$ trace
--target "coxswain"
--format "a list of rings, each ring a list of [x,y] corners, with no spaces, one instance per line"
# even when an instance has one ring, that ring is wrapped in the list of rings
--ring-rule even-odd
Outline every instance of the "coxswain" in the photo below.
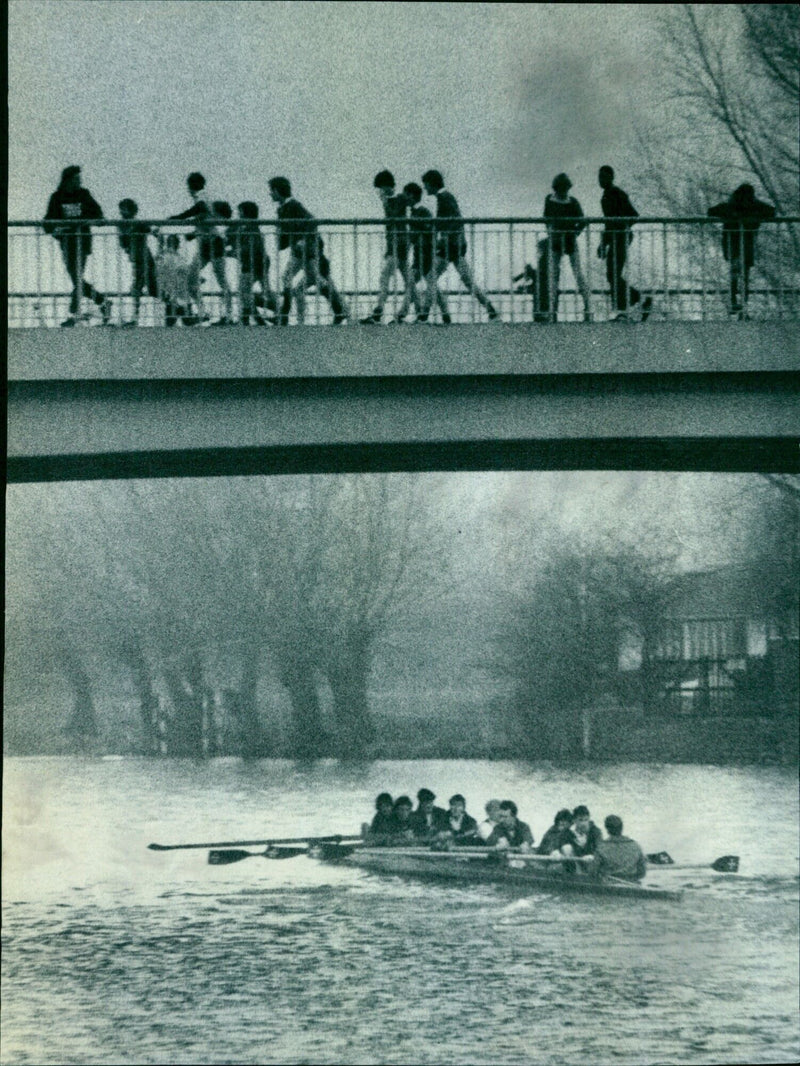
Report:
[[[362,828],[362,834],[367,845],[378,846],[388,843],[387,838],[393,836],[395,832],[394,804],[392,797],[389,793],[383,792],[377,796],[375,803],[376,812],[371,823]]]
[[[613,814],[606,817],[604,824],[608,835],[607,839],[600,841],[597,845],[592,866],[592,873],[598,877],[613,877],[636,882],[642,879],[646,872],[646,859],[638,843],[632,839],[623,835],[623,823],[621,818]]]
[[[572,821],[572,812],[568,809],[560,809],[555,816],[553,825],[548,829],[536,850],[538,854],[549,855],[560,851],[563,846],[570,841],[568,835]]]
[[[500,803],[500,820],[492,832],[487,841],[488,846],[500,849],[506,849],[510,847],[518,848],[522,851],[530,851],[534,842],[533,835],[528,824],[518,819],[518,807],[512,800],[505,800]]]
[[[435,795],[430,789],[422,788],[417,793],[418,805],[412,816],[412,826],[416,839],[432,841],[443,831],[447,829],[448,816],[445,810],[434,805]]]

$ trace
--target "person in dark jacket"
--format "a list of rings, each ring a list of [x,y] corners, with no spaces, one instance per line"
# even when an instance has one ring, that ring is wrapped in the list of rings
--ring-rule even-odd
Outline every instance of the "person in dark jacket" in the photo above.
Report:
[[[632,240],[632,227],[638,214],[626,192],[614,184],[614,170],[610,165],[600,166],[598,174],[598,182],[603,191],[601,199],[601,208],[604,216],[609,219],[605,225],[598,251],[598,257],[605,260],[607,277],[610,288],[612,303],[617,313],[615,321],[627,321],[629,305],[640,304],[641,293],[623,277],[628,247]],[[641,321],[646,321],[652,307],[652,297],[647,297],[642,303]]]
[[[762,221],[775,217],[776,212],[774,207],[757,199],[752,185],[746,183],[739,186],[726,201],[709,208],[708,216],[723,220],[722,245],[723,254],[730,267],[730,309],[732,314],[743,315],[749,292],[749,276],[755,260],[755,243],[756,233]]]
[[[435,228],[435,257],[433,265],[426,276],[426,290],[418,321],[427,321],[432,303],[436,299],[443,311],[443,322],[449,321],[445,318],[446,298],[439,299],[437,280],[452,262],[466,288],[486,310],[490,320],[498,319],[498,313],[486,294],[475,282],[467,257],[467,245],[461,213],[455,196],[445,189],[443,176],[438,170],[428,170],[422,177],[422,183],[428,196],[435,196],[437,204]]]
[[[417,287],[421,281],[427,278],[433,268],[435,247],[434,238],[434,223],[432,214],[420,201],[422,197],[422,187],[413,181],[404,186],[403,193],[410,204],[408,224],[409,242],[411,250],[411,268],[412,285],[407,289],[395,320],[398,324],[404,321],[412,303],[420,315],[422,304]],[[442,315],[442,322],[448,325],[451,321],[445,296],[437,286],[436,299]]]
[[[236,228],[234,247],[239,264],[239,289],[241,322],[250,325],[251,316],[256,325],[266,325],[268,320],[256,311],[256,307],[266,308],[277,313],[277,299],[270,285],[269,274],[271,262],[264,245],[264,240],[258,224],[259,206],[253,201],[242,201],[236,209],[243,224]],[[254,292],[256,284],[260,291]]]
[[[65,225],[58,223],[74,223],[78,220],[103,219],[102,210],[89,191],[81,184],[81,167],[74,165],[63,169],[58,189],[50,196],[43,229],[58,240],[66,268],[73,285],[69,308],[71,316],[61,324],[74,327],[80,316],[81,296],[89,298],[98,306],[105,325],[110,321],[111,307],[107,298],[83,278],[87,260],[92,251],[92,237],[91,226]]]
[[[303,324],[305,317],[305,292],[307,286],[314,286],[329,301],[333,314],[333,323],[338,324],[347,322],[347,311],[339,293],[330,278],[330,264],[324,253],[324,244],[319,235],[314,217],[292,194],[290,181],[284,177],[275,177],[269,180],[270,196],[277,205],[277,216],[280,222],[278,245],[279,250],[289,250],[290,254],[283,276],[283,298],[278,321],[280,325],[287,325],[293,295],[295,300],[298,324]],[[293,280],[301,273],[305,276],[296,286]]]
[[[522,851],[530,851],[534,843],[533,835],[528,824],[518,818],[518,809],[516,804],[509,800],[505,800],[500,803],[500,820],[486,842],[488,846],[502,849],[510,847],[518,848]]]
[[[394,805],[392,797],[389,793],[383,792],[378,795],[375,801],[376,812],[370,824],[365,824],[362,828],[362,834],[367,844],[371,846],[379,846],[387,844],[396,831],[396,822],[394,816]]]
[[[407,795],[402,795],[394,801],[391,829],[385,842],[392,845],[399,846],[413,844],[415,836],[413,824],[413,805],[411,800]]]
[[[476,820],[466,812],[466,801],[463,795],[456,794],[449,798],[449,810],[446,815],[446,829],[442,831],[441,838],[446,841],[458,845],[467,846],[481,843],[478,833],[478,825]]]
[[[568,834],[572,823],[572,812],[568,809],[562,809],[557,812],[552,826],[548,829],[536,850],[537,854],[549,855],[560,851],[564,844],[569,842]]]
[[[594,854],[598,845],[602,839],[602,833],[591,819],[589,809],[584,805],[579,805],[572,811],[572,824],[565,835],[565,839],[561,848],[562,854],[580,857]]]
[[[432,841],[440,833],[447,829],[448,816],[445,810],[434,805],[435,795],[432,791],[426,788],[421,788],[417,794],[418,805],[412,816],[412,827],[416,838],[420,840]]]
[[[149,249],[147,239],[152,229],[145,223],[136,221],[138,206],[134,200],[127,198],[120,201],[118,205],[120,217],[124,221],[118,225],[120,245],[130,260],[132,273],[131,293],[134,307],[134,320],[123,324],[134,327],[139,320],[142,293],[157,299],[159,295],[155,262]]]
[[[378,299],[375,308],[369,316],[361,320],[362,324],[380,324],[385,304],[388,298],[390,285],[396,273],[400,273],[405,289],[404,304],[408,303],[414,285],[409,260],[409,237],[407,217],[411,204],[405,193],[396,194],[394,175],[388,170],[382,170],[376,176],[373,183],[377,191],[385,213],[387,243],[383,266],[380,274]]]
[[[553,321],[557,316],[561,258],[566,255],[569,259],[576,284],[582,295],[584,306],[584,320],[589,322],[591,315],[591,301],[589,289],[582,270],[576,238],[586,225],[581,205],[577,199],[568,194],[572,184],[566,173],[559,173],[552,181],[552,192],[546,196],[543,214],[548,223],[548,257],[549,311]]]

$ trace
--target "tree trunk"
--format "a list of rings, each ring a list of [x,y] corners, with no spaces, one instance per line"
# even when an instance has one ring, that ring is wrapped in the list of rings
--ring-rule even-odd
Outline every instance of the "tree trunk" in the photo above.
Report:
[[[73,690],[73,708],[64,732],[74,739],[83,751],[88,746],[89,742],[98,736],[99,731],[95,709],[91,692],[91,687],[88,675],[77,653],[72,648],[65,648],[59,653],[64,672]]]
[[[150,669],[138,643],[133,642],[122,644],[119,649],[120,657],[130,670],[134,687],[139,701],[144,754],[157,755],[160,751],[159,718],[159,701],[154,689]]]
[[[336,749],[340,758],[358,760],[366,757],[375,738],[375,729],[369,710],[367,689],[368,683],[369,660],[366,654],[357,654],[343,661],[339,659],[327,672],[333,696],[333,707],[336,724]]]
[[[175,669],[165,671],[165,678],[174,710],[170,725],[168,743],[170,754],[200,758],[205,756],[203,737],[203,691],[202,684],[198,684],[197,662],[194,656],[185,670]]]
[[[329,747],[328,737],[323,727],[317,686],[312,666],[305,662],[295,662],[286,665],[282,673],[281,680],[288,692],[291,703],[294,733],[292,746],[294,755],[298,758],[309,758],[320,757],[328,753]]]

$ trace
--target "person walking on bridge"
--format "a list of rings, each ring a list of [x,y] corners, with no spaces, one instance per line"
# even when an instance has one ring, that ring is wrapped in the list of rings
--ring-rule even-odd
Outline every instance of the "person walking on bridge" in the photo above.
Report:
[[[287,325],[293,295],[295,300],[298,325],[305,321],[305,294],[307,286],[315,286],[331,305],[334,324],[346,323],[348,315],[344,304],[330,277],[330,264],[324,253],[324,243],[318,232],[316,221],[311,213],[296,199],[292,196],[291,185],[287,178],[279,176],[269,180],[270,197],[277,206],[277,216],[280,223],[278,231],[278,251],[288,249],[290,254],[283,276],[283,298],[278,319],[279,325]],[[303,278],[296,285],[294,279],[302,272]]]
[[[80,318],[81,298],[85,296],[97,305],[105,325],[109,323],[112,308],[107,298],[83,278],[87,261],[92,251],[92,233],[90,225],[76,225],[77,220],[95,220],[104,218],[100,206],[88,190],[81,185],[81,166],[73,165],[63,169],[58,189],[50,196],[43,229],[58,241],[67,271],[73,286],[69,307],[70,317],[63,322],[61,326],[74,326]]]
[[[461,213],[455,196],[446,189],[442,174],[437,170],[427,170],[421,179],[427,195],[436,197],[437,205],[435,231],[435,257],[433,265],[426,278],[427,285],[420,314],[416,321],[427,322],[432,303],[437,299],[442,309],[443,321],[447,322],[445,307],[438,296],[438,279],[452,262],[466,288],[487,311],[490,320],[498,319],[498,312],[482,289],[476,284],[467,257],[467,245]]]
[[[615,321],[628,321],[629,307],[640,303],[641,293],[623,277],[628,248],[632,240],[631,229],[638,214],[627,193],[614,184],[614,169],[608,165],[602,165],[598,173],[598,182],[602,190],[601,205],[603,215],[607,218],[598,251],[598,257],[605,260],[613,307],[616,311]],[[641,322],[647,321],[652,305],[652,298],[647,296],[641,305]]]

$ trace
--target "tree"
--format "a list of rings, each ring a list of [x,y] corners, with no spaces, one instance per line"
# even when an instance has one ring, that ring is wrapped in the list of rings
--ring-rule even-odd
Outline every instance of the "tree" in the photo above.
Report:
[[[515,596],[495,645],[495,669],[512,682],[513,690],[508,707],[511,738],[521,755],[564,758],[590,754],[592,711],[603,698],[615,697],[620,649],[626,639],[634,638],[643,647],[643,661],[648,658],[656,637],[667,592],[669,561],[656,559],[635,549],[563,545],[552,549],[523,594]]]
[[[800,156],[797,125],[800,120],[800,6],[793,4],[736,5],[686,5],[666,5],[658,24],[659,63],[666,83],[666,106],[658,107],[659,118],[640,131],[639,146],[643,164],[640,177],[668,209],[680,215],[705,214],[708,205],[727,196],[739,183],[750,182],[759,186],[781,214],[796,214],[798,207]],[[799,246],[797,233],[791,233],[795,265]]]

